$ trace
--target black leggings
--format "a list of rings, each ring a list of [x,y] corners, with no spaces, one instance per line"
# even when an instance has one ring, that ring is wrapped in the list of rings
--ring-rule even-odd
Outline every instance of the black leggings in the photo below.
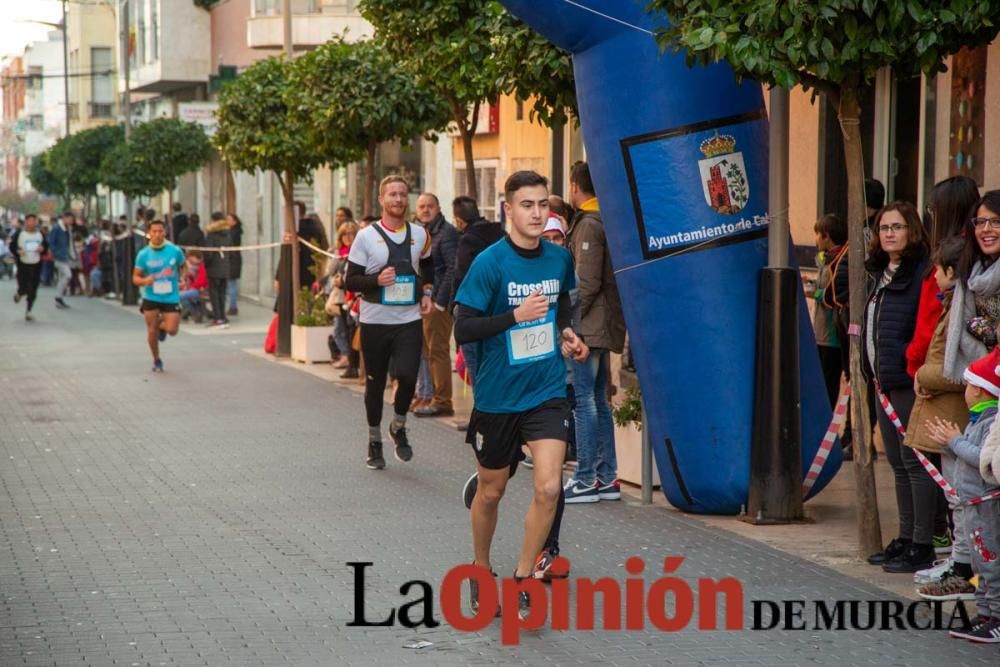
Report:
[[[423,344],[423,334],[422,319],[398,325],[370,324],[361,323],[361,350],[366,370],[365,403],[368,425],[373,428],[381,424],[386,381],[389,365],[392,360],[398,386],[394,397],[394,407],[396,414],[406,414],[414,394]]]
[[[904,445],[897,429],[880,407],[878,411],[878,425],[881,432],[887,458],[893,471],[899,516],[899,528],[898,537],[924,545],[930,545],[939,522],[938,499],[941,490],[920,463],[911,447]],[[911,386],[888,390],[888,398],[895,408],[902,424],[908,424],[915,398],[914,392]],[[940,469],[940,454],[927,453],[926,457]]]
[[[227,321],[226,309],[227,279],[210,278],[209,283],[210,299],[213,312],[213,318],[218,321]]]
[[[31,311],[32,307],[35,302],[41,274],[41,262],[32,264],[21,263],[17,262],[17,273],[18,293],[26,298],[27,302],[27,311]]]

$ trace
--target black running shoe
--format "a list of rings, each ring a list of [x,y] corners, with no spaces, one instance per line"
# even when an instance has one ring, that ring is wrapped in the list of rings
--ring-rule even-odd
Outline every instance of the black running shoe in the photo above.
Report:
[[[464,483],[462,494],[464,503],[467,509],[471,509],[472,504],[478,487],[478,472],[472,474],[468,480]]]
[[[993,619],[988,622],[979,625],[968,633],[965,638],[972,642],[994,644],[1000,644],[1000,619]]]
[[[530,595],[525,591],[521,590],[518,594],[518,615],[521,620],[523,620],[527,618],[530,612]],[[512,576],[516,583],[518,583],[533,577],[531,575],[524,577],[517,577],[515,568],[515,571]]]
[[[479,609],[479,591],[478,580],[474,577],[469,579],[470,603],[470,607],[473,613],[477,613]],[[499,618],[501,615],[501,608],[498,602],[495,616]],[[491,568],[490,572],[493,577],[497,576],[495,572]]]
[[[408,441],[405,426],[393,431],[390,425],[389,433],[395,445],[395,450],[394,455],[397,460],[404,463],[410,461],[413,455],[413,451]]]
[[[981,634],[984,628],[988,627],[991,623],[992,619],[988,617],[978,617],[976,620],[972,621],[971,626],[963,629],[953,629],[949,631],[949,635],[953,638],[971,640]]]
[[[368,447],[368,457],[366,463],[368,468],[372,470],[381,470],[385,468],[385,461],[382,450],[382,443],[379,441],[370,441]]]

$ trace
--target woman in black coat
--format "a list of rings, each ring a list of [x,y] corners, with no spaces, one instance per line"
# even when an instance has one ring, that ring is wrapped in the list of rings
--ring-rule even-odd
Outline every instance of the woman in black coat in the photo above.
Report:
[[[903,425],[907,425],[915,399],[913,379],[907,372],[906,349],[914,334],[923,276],[928,268],[927,236],[914,206],[906,202],[893,202],[882,209],[876,217],[867,265],[871,281],[862,334],[863,372],[890,401]],[[869,557],[869,563],[880,565],[888,572],[915,572],[931,565],[935,559],[933,528],[939,489],[917,459],[914,449],[903,445],[903,437],[883,409],[879,405],[877,419],[887,458],[893,470],[899,517],[899,533],[884,550]]]
[[[241,253],[237,250],[228,254],[229,264],[229,272],[227,286],[229,307],[226,315],[233,316],[238,315],[239,280],[241,275],[242,263]],[[241,246],[243,229],[240,218],[235,213],[229,213],[225,219],[229,229],[229,246]]]
[[[226,313],[226,297],[227,285],[230,275],[230,257],[232,253],[224,251],[205,251],[205,258],[206,273],[209,281],[209,290],[212,309],[212,321],[210,326],[219,327],[226,327],[229,323]],[[212,214],[212,220],[206,227],[205,247],[210,249],[231,246],[230,237],[230,229],[223,214],[217,212]]]

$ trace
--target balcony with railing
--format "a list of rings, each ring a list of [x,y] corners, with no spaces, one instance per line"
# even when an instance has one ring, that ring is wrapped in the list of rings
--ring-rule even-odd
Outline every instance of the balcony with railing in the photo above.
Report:
[[[168,11],[159,12],[159,3],[140,2],[128,3],[128,32],[129,36],[131,91],[142,93],[164,93],[205,83],[211,73],[211,15],[192,2],[170,2]],[[120,31],[124,13],[119,11],[118,18]],[[119,88],[125,83],[119,73]]]
[[[291,0],[293,46],[298,50],[307,50],[323,44],[335,35],[341,35],[349,41],[372,37],[373,28],[357,11],[358,0]],[[257,49],[283,49],[284,31],[282,11],[284,0],[252,0],[252,10],[247,27],[247,39],[249,47]]]

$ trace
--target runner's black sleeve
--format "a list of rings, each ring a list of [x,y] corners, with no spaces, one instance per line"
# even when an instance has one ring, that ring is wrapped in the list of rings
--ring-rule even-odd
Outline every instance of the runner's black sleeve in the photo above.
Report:
[[[421,277],[425,283],[433,284],[435,278],[434,269],[434,265],[432,257],[428,256],[429,257],[420,259],[418,269]]]
[[[491,316],[486,316],[480,311],[460,303],[457,304],[454,331],[456,342],[460,345],[486,339],[499,334],[514,326],[516,322],[513,310]]]
[[[568,292],[561,292],[558,296],[556,318],[557,328],[560,333],[567,328],[572,328],[573,323],[571,298]]]
[[[378,288],[378,274],[366,275],[364,266],[348,261],[346,274],[344,282],[344,289],[353,292],[362,293],[369,292]]]

